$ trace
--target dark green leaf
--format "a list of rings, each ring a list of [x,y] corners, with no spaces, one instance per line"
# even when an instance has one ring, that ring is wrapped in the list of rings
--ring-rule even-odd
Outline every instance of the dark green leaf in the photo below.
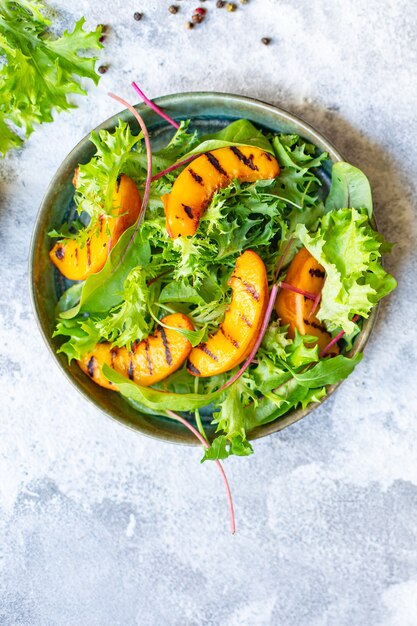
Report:
[[[332,183],[330,191],[325,204],[326,210],[330,211],[345,208],[366,209],[369,217],[371,217],[373,208],[372,203],[372,196],[369,182],[366,176],[362,171],[346,162],[338,162],[333,165],[332,172]]]

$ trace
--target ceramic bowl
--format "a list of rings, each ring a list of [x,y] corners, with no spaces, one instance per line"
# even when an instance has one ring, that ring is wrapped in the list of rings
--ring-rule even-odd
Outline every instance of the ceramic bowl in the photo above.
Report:
[[[83,374],[75,362],[69,365],[66,356],[56,352],[60,342],[52,337],[55,319],[54,311],[58,299],[65,287],[65,282],[50,262],[48,253],[53,243],[46,233],[61,225],[72,201],[74,188],[71,182],[74,169],[78,164],[88,162],[94,154],[94,147],[87,135],[67,156],[52,179],[38,212],[34,229],[30,258],[30,274],[33,303],[40,330],[55,360],[64,373],[85,398],[112,418],[146,435],[168,441],[193,445],[197,443],[192,434],[180,424],[164,417],[144,414],[133,408],[118,394],[100,387]],[[329,159],[320,170],[319,175],[325,189],[329,187],[332,163],[343,159],[333,146],[311,126],[284,110],[258,100],[236,95],[217,93],[192,92],[165,96],[154,101],[176,120],[191,119],[193,126],[205,134],[218,130],[235,119],[246,118],[260,127],[271,131],[298,134],[329,154]],[[164,145],[172,134],[172,128],[145,105],[137,105],[137,109],[146,121],[155,150]],[[293,410],[278,420],[260,427],[248,434],[250,439],[259,438],[280,430],[301,419],[319,405],[315,404],[305,409]],[[127,121],[136,132],[137,125],[129,111],[125,110],[104,121],[96,130],[113,130],[120,119]],[[355,343],[353,354],[363,349],[375,322],[376,310],[364,323],[363,328]],[[332,385],[327,392],[329,396],[338,385]]]

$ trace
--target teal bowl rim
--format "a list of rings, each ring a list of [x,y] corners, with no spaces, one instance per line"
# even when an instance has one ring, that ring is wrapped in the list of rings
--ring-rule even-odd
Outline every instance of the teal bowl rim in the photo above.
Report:
[[[175,422],[176,429],[163,430],[164,423],[153,425],[149,416],[137,412],[138,416],[145,417],[145,422],[140,424],[124,416],[116,415],[105,406],[100,406],[87,392],[57,354],[51,338],[43,325],[38,296],[36,291],[34,270],[36,245],[42,233],[40,229],[41,216],[48,211],[48,200],[53,195],[56,180],[68,172],[67,164],[89,139],[91,132],[78,142],[65,158],[53,176],[44,195],[36,217],[31,241],[29,259],[29,275],[31,299],[36,321],[41,334],[55,361],[74,387],[92,404],[114,420],[135,431],[153,438],[173,443],[189,445],[201,445],[184,426]],[[226,106],[225,117],[227,117],[227,104],[247,106],[254,112],[260,112],[279,119],[282,122],[297,126],[297,133],[327,152],[333,164],[344,159],[331,142],[312,126],[299,117],[281,108],[261,100],[239,95],[219,92],[185,92],[155,98],[153,102],[178,119],[184,116],[174,109],[183,103],[189,105],[191,100],[202,105],[212,103],[214,99],[222,106]],[[342,383],[340,382],[327,387],[327,395],[319,402],[302,409],[296,409],[272,422],[253,429],[247,436],[251,441],[279,431],[297,422],[322,405]],[[362,330],[349,354],[352,356],[364,349],[376,321],[378,306],[372,310],[369,317],[364,322]],[[118,118],[131,122],[134,116],[126,109],[110,117],[93,130],[97,131],[113,127]],[[154,122],[160,121],[159,117],[144,104],[138,104],[134,107],[145,117],[150,118]],[[260,119],[257,123],[267,127]],[[103,393],[114,393],[104,389]]]

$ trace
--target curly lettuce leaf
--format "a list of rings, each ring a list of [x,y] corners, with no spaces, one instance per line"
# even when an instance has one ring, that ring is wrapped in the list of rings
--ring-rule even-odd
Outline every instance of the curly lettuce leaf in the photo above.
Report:
[[[106,340],[118,347],[126,346],[130,350],[133,342],[140,341],[149,335],[153,329],[154,323],[148,309],[153,305],[155,298],[155,283],[149,284],[149,276],[145,267],[138,265],[130,271],[124,282],[122,302],[111,309],[105,317],[96,321],[96,327],[101,340]]]
[[[0,151],[4,156],[9,149],[22,145],[22,140],[13,127],[21,128],[26,138],[32,133],[35,124],[53,121],[52,110],[65,111],[75,106],[67,99],[72,94],[82,94],[86,93],[80,82],[79,78],[90,78],[96,85],[100,77],[95,70],[96,57],[84,54],[102,47],[99,41],[101,34],[101,26],[92,32],[86,32],[83,28],[86,19],[82,18],[75,25],[73,32],[64,32],[61,37],[54,37],[49,31],[50,22],[43,14],[44,4],[35,0],[4,0],[0,5],[0,54],[5,62],[0,68]]]
[[[67,356],[69,363],[74,359],[79,360],[87,352],[93,350],[95,346],[100,340],[100,335],[93,319],[84,319],[61,320],[57,323],[56,328],[52,337],[67,337],[67,340],[61,344],[58,353],[63,353]]]
[[[113,203],[113,196],[118,177],[127,170],[131,163],[137,159],[138,153],[134,149],[140,149],[142,134],[134,135],[126,122],[120,121],[112,133],[106,130],[91,133],[90,140],[97,149],[93,157],[87,164],[80,164],[78,168],[77,185],[74,199],[77,206],[78,214],[84,213],[88,215],[93,225],[102,214],[111,216],[114,210]]]
[[[298,135],[282,135],[276,135],[273,139],[273,147],[277,158],[281,166],[289,169],[293,169],[300,172],[306,171],[313,168],[319,167],[328,157],[327,152],[319,153],[317,148],[313,144],[307,143],[301,139]]]
[[[296,235],[313,256],[326,270],[326,278],[322,292],[321,302],[317,317],[326,324],[328,329],[333,330],[340,327],[349,334],[355,331],[355,325],[352,318],[356,315],[367,318],[373,306],[383,297],[392,291],[396,285],[395,279],[382,268],[381,256],[386,244],[382,236],[371,227],[366,210],[346,208],[331,211],[322,217],[315,232],[311,234],[303,224],[299,224],[296,229]]]
[[[202,461],[224,459],[231,455],[242,456],[247,456],[253,453],[253,448],[247,439],[246,430],[246,426],[245,405],[247,405],[250,399],[255,401],[255,396],[251,393],[250,388],[246,386],[244,380],[240,379],[227,390],[222,402],[217,405],[220,410],[213,414],[213,423],[217,425],[217,433],[221,432],[213,441],[210,447],[205,452]]]

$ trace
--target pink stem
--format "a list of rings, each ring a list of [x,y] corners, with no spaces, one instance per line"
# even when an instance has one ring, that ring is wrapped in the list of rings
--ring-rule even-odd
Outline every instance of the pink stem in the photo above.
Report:
[[[314,301],[316,301],[317,297],[317,294],[300,289],[290,284],[280,281],[278,284],[279,287],[287,290],[292,291]]]
[[[313,306],[310,312],[309,317],[309,318],[313,316],[315,313],[319,305],[321,300],[322,292],[320,291],[316,296],[314,300]]]
[[[286,245],[279,261],[275,275],[275,281],[277,281],[280,274],[285,261],[287,255],[293,242],[294,242],[294,238],[291,238]]]
[[[130,83],[134,89],[143,101],[161,117],[169,123],[178,130],[180,125],[176,122],[169,116],[165,113],[146,96],[135,82]]]
[[[229,512],[230,516],[231,532],[234,535],[236,531],[234,509],[232,497],[230,488],[226,474],[220,461],[216,460],[215,462],[219,470],[223,480],[225,486],[228,503]],[[174,419],[180,422],[193,433],[206,449],[210,449],[210,446],[200,433],[184,418],[176,413],[170,410],[166,410],[167,414]]]
[[[119,267],[125,257],[128,250],[132,244],[136,236],[137,232],[144,217],[149,198],[152,173],[152,154],[149,135],[147,128],[144,121],[133,106],[120,97],[110,92],[108,95],[130,110],[138,122],[143,134],[144,138],[147,156],[147,173],[144,192],[138,219],[133,234],[119,262],[113,271]]]
[[[321,358],[326,355],[326,354],[330,349],[333,345],[334,345],[342,338],[345,333],[345,331],[343,330],[335,336],[323,349],[319,354],[319,358]],[[355,322],[359,319],[360,315],[355,315],[352,319],[353,322]]]
[[[162,177],[166,174],[192,161],[198,156],[200,156],[200,154],[194,154],[183,160],[175,163],[169,167],[154,175],[151,177],[152,182]]]
[[[256,354],[262,341],[268,326],[279,288],[277,284],[274,284],[271,290],[267,308],[264,317],[262,325],[256,342],[252,349],[250,354],[242,366],[236,374],[223,385],[221,386],[219,390],[223,390],[229,387],[246,371]]]

